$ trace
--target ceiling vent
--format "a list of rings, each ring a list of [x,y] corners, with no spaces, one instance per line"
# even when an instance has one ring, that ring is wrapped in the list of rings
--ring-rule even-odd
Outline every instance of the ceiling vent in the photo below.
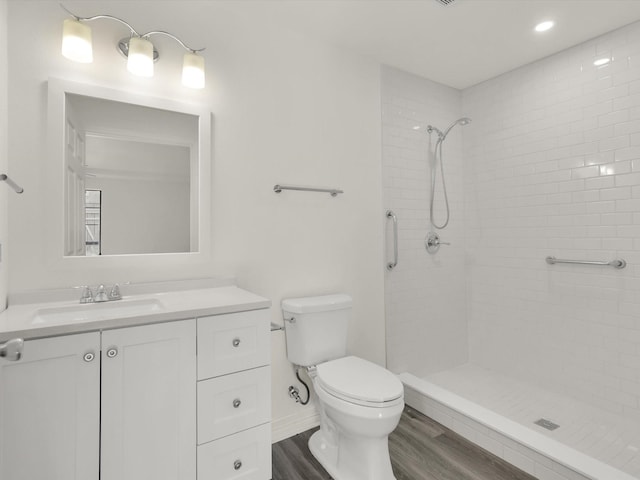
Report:
[[[444,6],[447,6],[452,4],[457,0],[434,0],[438,3]]]

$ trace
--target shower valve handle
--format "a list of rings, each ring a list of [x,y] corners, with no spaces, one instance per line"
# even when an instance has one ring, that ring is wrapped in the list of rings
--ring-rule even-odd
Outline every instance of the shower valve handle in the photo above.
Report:
[[[425,246],[428,253],[433,254],[437,253],[441,245],[452,245],[448,242],[444,242],[440,241],[439,235],[434,232],[430,232],[425,240]]]

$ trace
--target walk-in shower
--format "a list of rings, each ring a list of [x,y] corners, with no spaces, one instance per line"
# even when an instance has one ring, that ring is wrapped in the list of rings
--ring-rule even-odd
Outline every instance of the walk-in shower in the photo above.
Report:
[[[592,52],[601,45],[617,45],[640,52],[640,22],[461,92],[389,67],[382,70],[383,204],[397,215],[399,265],[385,276],[386,368],[400,375],[405,387],[405,402],[541,480],[640,480],[640,255],[638,206],[640,175],[634,170],[640,131],[636,121],[639,99],[630,95],[631,88],[640,82],[640,71],[621,61],[616,71],[593,68]],[[442,248],[435,257],[424,253],[425,224],[452,245]],[[433,169],[444,167],[451,221],[447,224],[441,178],[432,178]],[[613,268],[612,259],[625,259],[627,268]],[[463,119],[452,121],[463,116],[473,118],[473,123],[462,129]],[[549,263],[546,258],[571,259],[571,263]],[[433,210],[430,214],[430,189],[435,190]]]

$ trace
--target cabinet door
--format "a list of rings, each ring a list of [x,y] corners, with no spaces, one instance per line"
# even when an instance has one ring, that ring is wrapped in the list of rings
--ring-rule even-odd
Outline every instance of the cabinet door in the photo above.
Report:
[[[183,321],[106,331],[102,335],[102,381],[101,480],[195,480],[196,448],[196,320]]]
[[[0,480],[95,480],[99,478],[100,337],[99,332],[26,341],[22,358],[16,362],[0,358]]]

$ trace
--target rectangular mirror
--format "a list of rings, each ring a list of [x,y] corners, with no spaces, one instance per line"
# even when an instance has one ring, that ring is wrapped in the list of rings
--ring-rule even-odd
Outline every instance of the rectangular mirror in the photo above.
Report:
[[[191,172],[197,172],[198,154],[198,116],[74,94],[66,92],[65,97],[65,124],[67,143],[65,150],[65,255],[95,255],[172,253],[197,251],[197,198],[191,196]]]
[[[195,106],[54,79],[49,80],[50,132],[58,154],[58,175],[60,186],[53,191],[59,192],[62,232],[59,253],[66,257],[199,253],[208,227],[208,186],[209,158],[206,149],[210,148],[210,120],[208,115]]]

